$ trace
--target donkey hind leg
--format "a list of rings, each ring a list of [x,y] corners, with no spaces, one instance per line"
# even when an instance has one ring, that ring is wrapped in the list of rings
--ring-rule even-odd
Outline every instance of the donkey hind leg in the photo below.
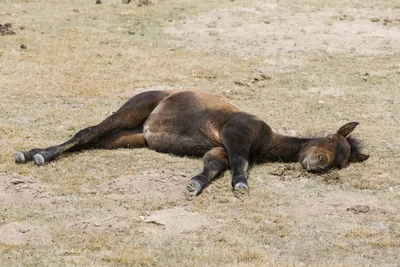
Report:
[[[128,148],[141,148],[147,146],[143,133],[143,129],[134,129],[130,130],[123,130],[113,133],[107,135],[95,141],[83,144],[84,145],[77,145],[66,151],[70,152],[75,151],[80,151],[86,149],[96,148],[103,149]],[[21,163],[25,162],[29,160],[34,160],[36,164],[40,165],[44,163],[42,154],[46,154],[46,149],[31,149],[33,150],[22,152],[15,152],[15,159],[17,163]],[[52,148],[48,148],[48,150]]]
[[[142,128],[138,129],[121,130],[116,132],[105,136],[94,142],[94,144],[87,144],[89,149],[93,147],[103,149],[127,148],[141,148],[147,146],[143,132]],[[74,151],[76,150],[85,149],[87,146],[85,144],[83,148],[78,147],[73,149]]]
[[[53,160],[64,152],[71,150],[74,150],[75,146],[79,151],[79,147],[92,142],[111,132],[118,130],[127,126],[126,115],[122,113],[117,112],[112,115],[99,124],[95,126],[89,127],[82,130],[77,133],[69,140],[59,145],[50,147],[43,149],[33,149],[29,151],[23,151],[14,153],[15,161],[18,163],[23,163],[30,160],[34,160],[37,165],[41,165],[45,163]],[[87,145],[86,148],[90,148]],[[135,125],[134,123],[131,124]]]
[[[77,150],[81,147],[90,148],[90,145],[83,146],[86,144],[91,144],[96,145],[95,141],[109,134],[119,130],[136,128],[141,126],[145,120],[162,99],[163,99],[169,95],[169,93],[161,91],[151,91],[139,94],[133,97],[116,112],[97,125],[83,129],[76,134],[69,140],[59,145],[50,147],[45,149],[34,149],[27,151],[16,152],[14,156],[16,163],[24,163],[30,160],[34,160],[37,165],[41,165],[45,163],[53,160],[64,152],[68,151]]]
[[[203,158],[204,162],[204,167],[202,173],[191,178],[187,184],[186,188],[186,192],[185,192],[188,197],[193,197],[200,193],[213,179],[224,172],[228,166],[228,160],[226,152],[224,148],[220,147],[215,147],[206,153]]]

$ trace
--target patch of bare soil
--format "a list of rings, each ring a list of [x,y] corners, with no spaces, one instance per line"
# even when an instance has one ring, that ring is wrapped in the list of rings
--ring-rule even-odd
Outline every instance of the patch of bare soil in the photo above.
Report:
[[[197,213],[189,212],[181,207],[173,207],[175,208],[162,210],[151,212],[149,216],[143,218],[145,223],[146,223],[150,226],[146,226],[146,230],[154,232],[154,230],[162,231],[164,233],[177,233],[188,232],[196,230],[201,227],[206,225],[207,221],[206,217],[201,215]],[[154,225],[156,227],[150,227]]]
[[[14,173],[9,173],[4,171],[0,173],[0,201],[5,204],[14,205],[25,205],[33,203],[41,203],[49,201],[49,197],[53,195],[49,187],[34,179],[27,177]]]
[[[98,194],[104,195],[104,197],[115,200],[138,200],[142,199],[144,194],[146,195],[146,201],[152,202],[171,201],[182,199],[183,195],[183,185],[187,182],[188,178],[186,175],[181,175],[177,174],[169,175],[166,173],[161,173],[157,171],[142,172],[135,175],[130,175],[122,176],[112,180],[105,182],[98,187]]]
[[[276,3],[266,3],[262,1],[256,1],[251,5],[244,7],[223,8],[209,12],[181,21],[177,21],[173,27],[166,27],[165,32],[176,37],[171,41],[174,45],[205,52],[211,52],[217,50],[233,53],[240,57],[248,58],[271,54],[304,52],[345,53],[363,55],[372,55],[384,54],[389,50],[396,47],[400,44],[400,33],[396,25],[399,19],[397,13],[389,10],[380,12],[380,16],[391,18],[387,24],[374,20],[377,12],[373,9],[360,9],[348,8],[332,9],[328,8],[306,12],[287,12],[287,6]],[[273,71],[278,71],[283,67],[300,65],[303,58],[294,58],[284,66],[279,65],[272,60],[266,62]]]
[[[52,226],[45,224],[39,220],[43,216],[47,216],[49,211],[53,211],[51,203],[54,193],[50,187],[33,178],[24,176],[14,173],[10,173],[2,171],[0,174],[0,200],[1,204],[0,209],[0,250],[6,247],[21,247],[40,248],[45,247],[51,244],[53,240],[51,230]]]
[[[51,237],[48,233],[43,227],[34,225],[28,222],[13,222],[0,226],[0,243],[8,245],[39,245],[37,244],[43,245],[51,243]]]

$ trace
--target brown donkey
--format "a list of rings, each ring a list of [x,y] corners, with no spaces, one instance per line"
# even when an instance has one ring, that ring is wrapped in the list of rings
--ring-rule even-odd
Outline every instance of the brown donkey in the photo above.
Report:
[[[195,196],[215,178],[229,168],[232,175],[232,185],[235,193],[246,194],[249,190],[247,182],[247,171],[250,162],[280,161],[291,162],[300,162],[307,171],[314,172],[324,172],[334,168],[343,168],[351,162],[363,162],[370,156],[361,153],[358,142],[349,135],[359,123],[351,122],[343,126],[335,133],[325,137],[308,139],[284,136],[274,133],[265,122],[250,114],[240,111],[233,106],[209,94],[196,91],[147,91],[133,97],[116,112],[97,125],[83,129],[77,133],[69,140],[59,145],[43,149],[33,149],[28,151],[16,152],[14,156],[17,163],[23,163],[33,160],[38,166],[53,160],[65,152],[75,151],[92,148],[104,148],[109,149],[122,147],[131,148],[148,147],[156,151],[180,155],[204,157],[204,168],[202,172],[189,180],[185,192],[190,196]]]

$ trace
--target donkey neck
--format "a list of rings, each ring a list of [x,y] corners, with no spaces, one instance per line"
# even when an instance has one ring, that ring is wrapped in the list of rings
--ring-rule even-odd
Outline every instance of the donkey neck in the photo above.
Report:
[[[269,159],[282,161],[287,162],[297,162],[301,160],[301,156],[303,151],[306,144],[315,139],[305,138],[300,138],[282,135],[274,133],[269,144],[267,144],[266,148],[263,152],[264,156],[265,156]]]

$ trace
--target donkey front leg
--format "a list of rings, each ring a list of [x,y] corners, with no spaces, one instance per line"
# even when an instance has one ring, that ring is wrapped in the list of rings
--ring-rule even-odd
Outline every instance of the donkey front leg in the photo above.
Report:
[[[224,172],[228,166],[228,160],[226,152],[224,148],[220,147],[216,147],[207,152],[204,156],[204,168],[202,172],[198,175],[194,176],[187,184],[186,189],[186,195],[189,197],[193,197],[200,193],[213,179]]]
[[[225,127],[222,132],[222,140],[228,154],[229,164],[232,176],[232,180],[231,182],[234,192],[235,196],[239,197],[249,194],[249,189],[247,179],[248,175],[247,173],[249,165],[249,158],[252,142],[253,133],[251,132],[251,128],[249,128],[250,121],[246,118],[239,117],[231,120]]]

